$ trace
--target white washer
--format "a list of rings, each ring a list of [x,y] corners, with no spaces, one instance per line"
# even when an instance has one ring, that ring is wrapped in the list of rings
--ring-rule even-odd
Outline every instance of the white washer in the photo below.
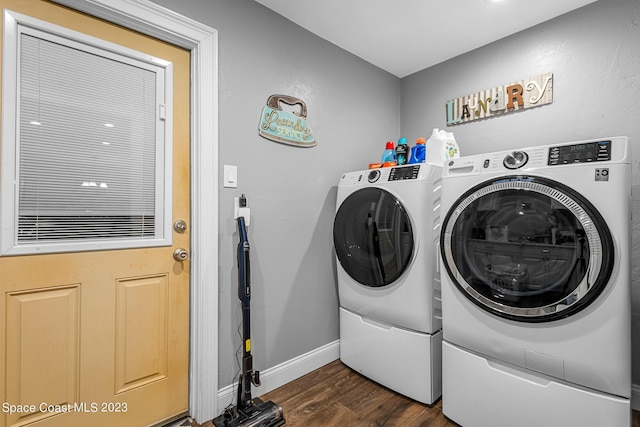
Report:
[[[412,165],[344,173],[338,184],[334,237],[340,307],[340,357],[345,364],[383,385],[420,402],[431,404],[441,396],[441,316],[440,279],[437,247],[440,231],[440,187],[442,167],[424,164]]]
[[[629,141],[625,136],[544,146],[514,151],[470,156],[449,161],[443,169],[442,210],[444,217],[441,234],[443,313],[443,410],[446,416],[465,427],[612,426],[629,426],[631,422],[630,246],[631,174]]]

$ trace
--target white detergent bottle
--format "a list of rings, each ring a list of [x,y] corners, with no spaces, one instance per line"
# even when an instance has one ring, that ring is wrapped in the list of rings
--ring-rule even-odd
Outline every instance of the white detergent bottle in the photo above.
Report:
[[[451,159],[460,157],[460,150],[453,134],[453,133],[435,128],[426,143],[426,163],[442,166],[447,161]]]

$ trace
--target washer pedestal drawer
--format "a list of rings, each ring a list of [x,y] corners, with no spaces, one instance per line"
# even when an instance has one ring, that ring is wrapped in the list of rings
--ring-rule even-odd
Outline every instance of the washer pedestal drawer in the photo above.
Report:
[[[630,427],[632,414],[630,399],[575,386],[529,370],[489,359],[463,349],[445,341],[443,345],[443,412],[448,418],[465,427],[565,427],[569,426],[592,427]]]
[[[365,376],[390,389],[422,403],[431,405],[441,396],[442,336],[441,330],[431,335],[400,328],[365,318],[341,307],[340,312],[340,357],[343,363]]]

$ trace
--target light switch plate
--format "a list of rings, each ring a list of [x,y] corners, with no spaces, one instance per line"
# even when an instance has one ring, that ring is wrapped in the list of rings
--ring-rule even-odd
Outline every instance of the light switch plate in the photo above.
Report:
[[[224,181],[223,186],[226,188],[237,188],[238,186],[237,179],[238,181],[237,170],[237,166],[228,165],[224,165],[223,171],[224,175]]]

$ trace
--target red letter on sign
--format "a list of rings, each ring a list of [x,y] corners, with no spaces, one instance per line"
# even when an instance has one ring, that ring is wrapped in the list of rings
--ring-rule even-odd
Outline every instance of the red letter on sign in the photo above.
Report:
[[[517,84],[506,87],[506,91],[508,99],[507,109],[511,109],[515,107],[514,102],[518,104],[518,106],[523,107],[524,105],[523,98],[522,100],[523,88],[521,84]]]

